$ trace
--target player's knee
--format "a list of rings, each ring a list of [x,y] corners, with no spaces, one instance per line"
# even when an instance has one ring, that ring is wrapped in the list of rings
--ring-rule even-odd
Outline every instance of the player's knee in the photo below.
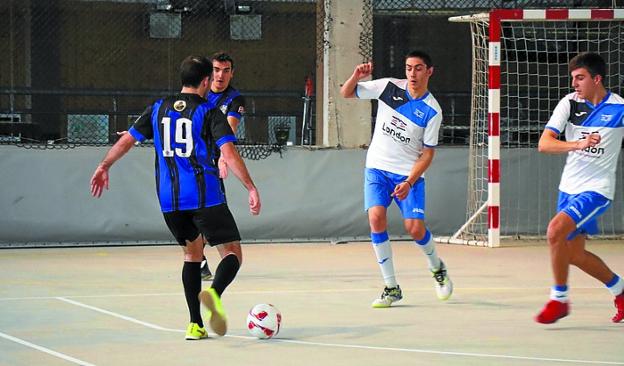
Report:
[[[550,245],[558,245],[565,241],[566,234],[563,229],[562,225],[557,222],[553,220],[549,224],[547,230],[546,236],[548,241]]]
[[[416,240],[423,240],[426,234],[426,228],[422,225],[414,225],[408,229],[408,232],[413,239]]]

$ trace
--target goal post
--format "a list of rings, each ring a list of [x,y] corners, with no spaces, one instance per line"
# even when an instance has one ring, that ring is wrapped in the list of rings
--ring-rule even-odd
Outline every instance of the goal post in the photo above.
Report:
[[[452,237],[435,238],[438,242],[494,247],[501,246],[501,238],[521,239],[544,236],[550,217],[555,213],[557,188],[565,156],[557,158],[540,156],[536,150],[539,137],[559,100],[572,91],[567,65],[571,58],[580,52],[597,52],[607,60],[608,74],[604,82],[607,88],[619,94],[624,82],[624,9],[495,9],[490,12],[449,18],[453,22],[470,23],[472,40],[472,88],[466,217],[466,221]]]

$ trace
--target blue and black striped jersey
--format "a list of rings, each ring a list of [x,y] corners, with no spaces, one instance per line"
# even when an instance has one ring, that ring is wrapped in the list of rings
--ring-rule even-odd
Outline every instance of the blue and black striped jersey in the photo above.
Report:
[[[221,146],[236,139],[223,113],[212,103],[196,94],[177,94],[157,101],[148,107],[128,131],[138,142],[153,138],[155,151],[155,174],[157,191],[162,211],[167,212],[196,209],[218,205],[225,202],[225,195],[219,180],[215,157]]]

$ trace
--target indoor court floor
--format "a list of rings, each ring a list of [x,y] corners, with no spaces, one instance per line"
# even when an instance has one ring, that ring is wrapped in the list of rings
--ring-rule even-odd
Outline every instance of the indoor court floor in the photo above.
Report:
[[[243,265],[236,280],[224,293],[223,302],[228,315],[229,327],[227,336],[194,341],[183,340],[189,317],[181,285],[182,250],[177,246],[0,249],[0,365],[297,365],[624,365],[624,323],[614,324],[611,319],[615,312],[613,298],[601,284],[576,269],[571,270],[571,315],[548,327],[535,323],[533,317],[547,301],[551,279],[547,244],[492,249],[452,245],[438,245],[438,252],[446,263],[456,289],[450,300],[442,302],[437,299],[423,253],[410,242],[393,242],[394,260],[404,299],[391,309],[372,309],[370,304],[384,286],[369,242],[340,244],[245,244]],[[283,318],[281,331],[273,340],[258,340],[249,336],[245,322],[247,312],[256,303],[271,303],[281,310]],[[600,256],[620,275],[624,275],[624,246],[620,241],[590,242],[588,248]],[[216,250],[206,249],[213,273],[217,263]]]

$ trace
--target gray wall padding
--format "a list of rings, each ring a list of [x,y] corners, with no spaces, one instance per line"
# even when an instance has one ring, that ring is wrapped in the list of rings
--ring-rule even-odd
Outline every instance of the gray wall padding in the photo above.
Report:
[[[153,150],[148,147],[134,148],[111,169],[110,189],[98,200],[90,196],[89,181],[94,169],[109,148],[78,148],[66,150],[31,150],[10,146],[0,146],[0,205],[3,209],[0,218],[0,245],[84,243],[172,243],[173,239],[163,221],[157,201],[153,176]],[[260,191],[262,202],[262,214],[255,218],[248,213],[246,191],[232,174],[226,181],[228,201],[237,221],[244,241],[349,240],[366,238],[369,234],[367,219],[363,209],[362,181],[366,150],[310,150],[290,147],[281,157],[275,153],[266,160],[246,162]],[[438,148],[434,161],[427,174],[427,223],[434,235],[449,235],[459,228],[465,220],[467,167],[468,148]],[[538,180],[518,169],[503,169],[503,197],[510,197],[521,206],[538,206],[542,224],[531,224],[533,230],[543,233],[549,217],[553,214],[557,182],[563,163],[562,159],[542,155],[532,150],[504,151],[503,159],[522,169],[523,164],[554,174],[555,178]],[[615,231],[622,233],[622,206],[617,195],[614,204],[605,216]],[[405,235],[397,207],[393,205],[389,212],[389,234],[395,237]],[[524,211],[503,209],[503,232],[508,221]],[[621,178],[617,192],[622,190]]]

